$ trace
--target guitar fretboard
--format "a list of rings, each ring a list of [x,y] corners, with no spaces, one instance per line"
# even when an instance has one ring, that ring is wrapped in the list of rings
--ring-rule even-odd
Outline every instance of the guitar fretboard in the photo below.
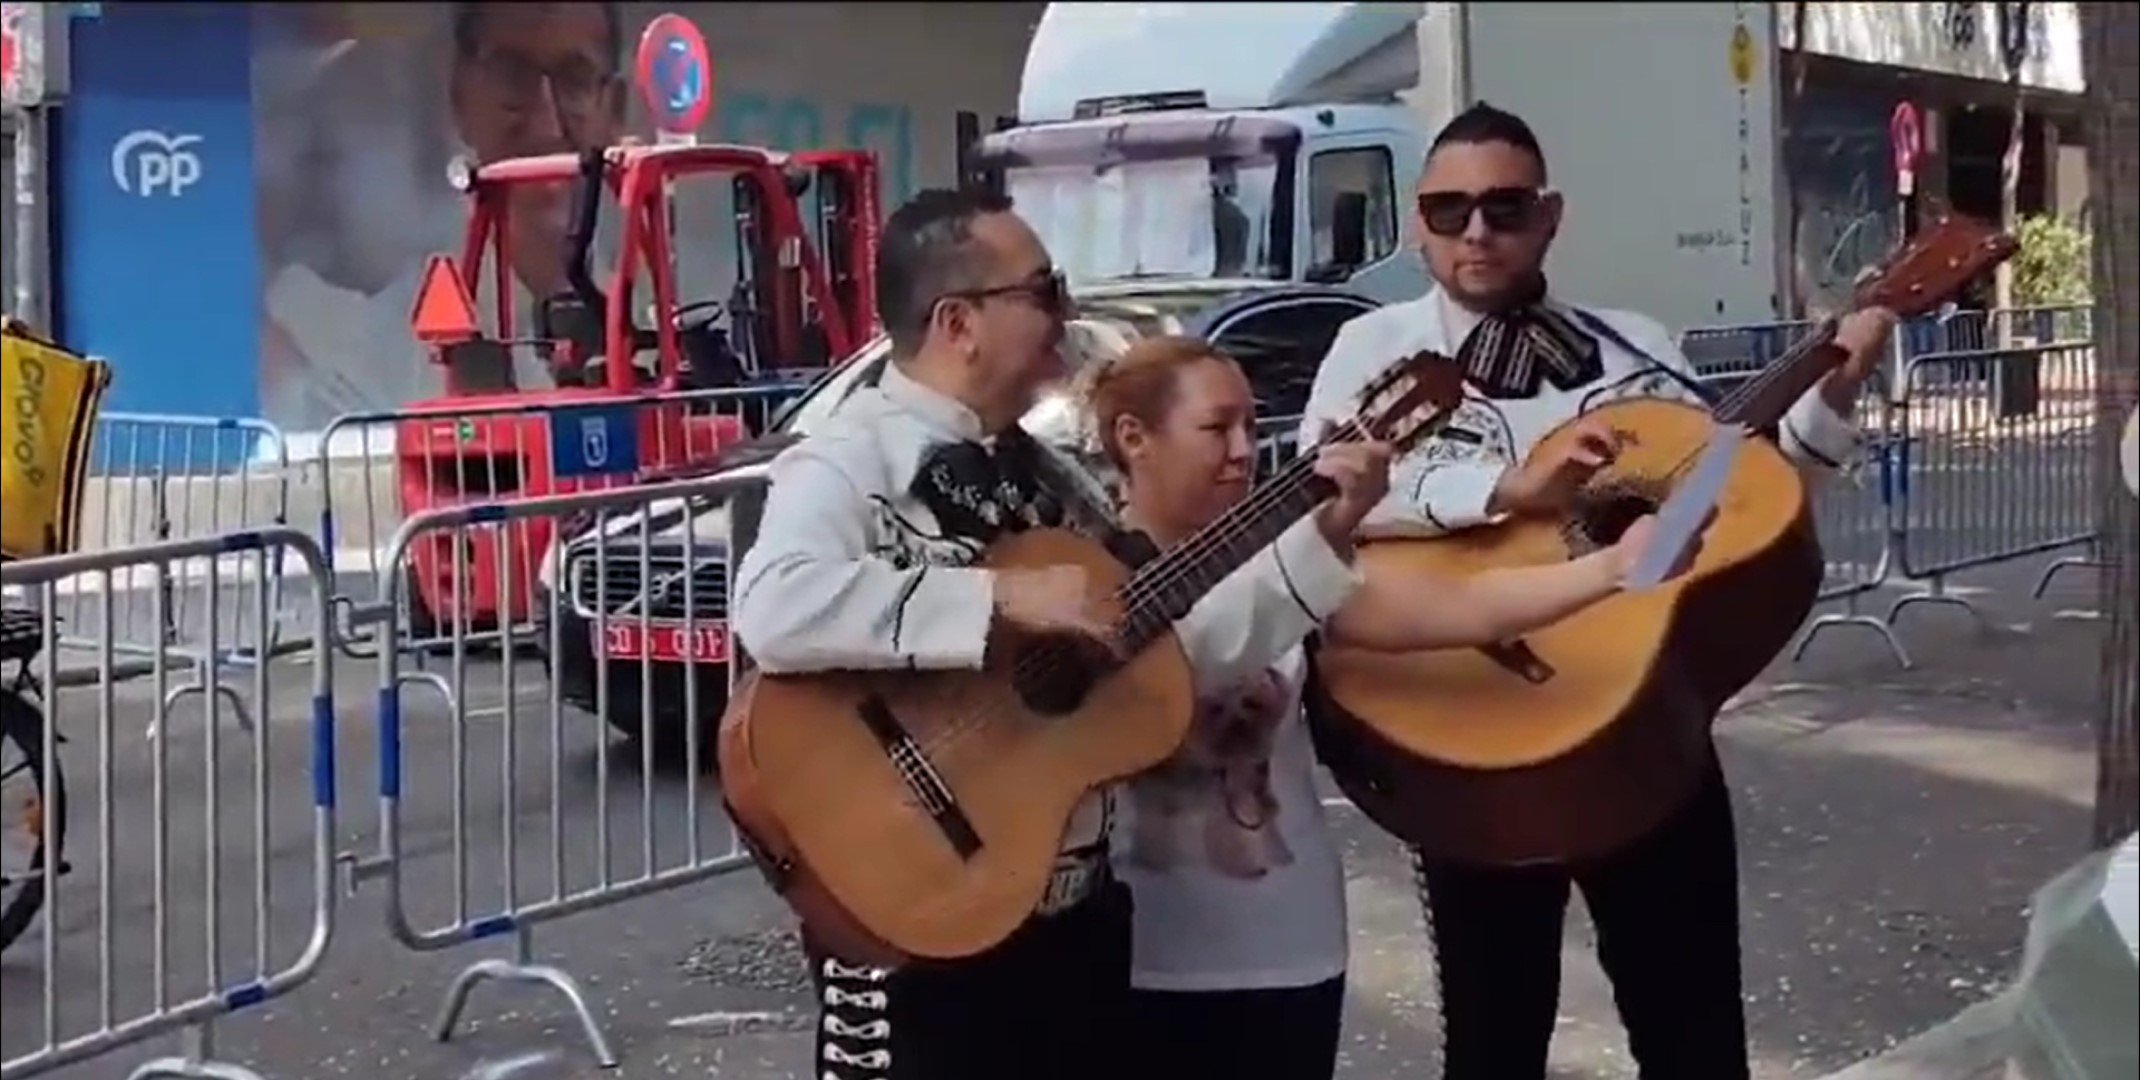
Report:
[[[1312,470],[1313,451],[1290,462],[1277,476],[1254,490],[1249,497],[1182,543],[1140,568],[1124,587],[1125,613],[1118,629],[1122,642],[1132,655],[1185,615],[1205,594],[1334,493],[1335,485]]]
[[[1798,399],[1842,359],[1838,350],[1830,349],[1836,333],[1837,320],[1830,318],[1817,325],[1766,368],[1718,405],[1714,413],[1720,421],[1758,431],[1774,427]]]

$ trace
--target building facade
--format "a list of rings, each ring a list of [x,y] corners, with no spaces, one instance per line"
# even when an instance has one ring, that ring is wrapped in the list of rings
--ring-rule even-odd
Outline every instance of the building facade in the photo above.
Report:
[[[2003,169],[2017,98],[2023,119],[2016,206],[2021,215],[2053,213],[2084,217],[2088,192],[2082,71],[2077,5],[2070,3],[1793,3],[1778,4],[1778,37],[1785,51],[1780,70],[1785,170],[1792,195],[1801,290],[1830,295],[1847,288],[1851,275],[1894,247],[1908,212],[1944,206],[1993,221],[2003,218]],[[1914,207],[1905,203],[1896,168],[1896,110],[1906,103],[1916,110],[1923,152],[1912,178]]]
[[[434,392],[438,379],[406,328],[424,257],[457,250],[466,210],[445,176],[457,155],[553,149],[540,138],[500,137],[512,119],[483,115],[454,87],[498,75],[476,57],[507,20],[459,17],[486,5],[124,3],[5,5],[41,9],[49,96],[10,107],[7,299],[12,310],[20,291],[70,344],[113,359],[119,370],[109,409],[265,418],[291,431],[314,430],[344,412],[394,408]],[[2022,212],[2084,211],[2078,23],[2072,3],[1777,3],[1783,186],[1789,191],[1794,296],[1830,294],[1895,244],[1908,210],[1897,183],[1891,129],[1898,104],[1915,106],[1924,134],[1914,200],[1999,217],[2001,164],[2017,90],[2025,116],[2018,203]],[[886,204],[957,176],[959,124],[987,126],[1014,113],[1025,50],[1044,5],[591,3],[595,17],[533,47],[589,49],[626,83],[637,36],[653,15],[675,9],[701,26],[713,54],[715,107],[701,137],[787,149],[858,145],[880,153]],[[720,295],[732,268],[732,213],[723,195],[678,202],[700,295]],[[652,130],[630,89],[597,134],[605,139]],[[32,214],[14,212],[16,124],[31,155]]]

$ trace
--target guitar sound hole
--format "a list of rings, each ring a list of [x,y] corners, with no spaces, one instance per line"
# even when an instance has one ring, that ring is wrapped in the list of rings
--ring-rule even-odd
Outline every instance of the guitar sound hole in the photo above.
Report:
[[[1575,505],[1563,523],[1563,537],[1573,556],[1585,555],[1616,543],[1637,520],[1658,510],[1666,493],[1663,485],[1640,477],[1619,477],[1590,485],[1577,496]]]
[[[1104,646],[1078,635],[1052,635],[1034,639],[1020,652],[1013,669],[1013,688],[1026,708],[1035,714],[1047,716],[1068,714],[1081,706],[1090,690],[1111,664],[1111,657]]]

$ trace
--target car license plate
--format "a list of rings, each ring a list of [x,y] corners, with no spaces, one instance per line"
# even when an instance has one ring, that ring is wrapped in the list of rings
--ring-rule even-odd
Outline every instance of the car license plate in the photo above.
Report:
[[[602,629],[604,655],[610,659],[703,663],[726,663],[730,655],[728,628],[723,621],[696,621],[688,625],[679,621],[640,621],[633,618],[609,621]]]

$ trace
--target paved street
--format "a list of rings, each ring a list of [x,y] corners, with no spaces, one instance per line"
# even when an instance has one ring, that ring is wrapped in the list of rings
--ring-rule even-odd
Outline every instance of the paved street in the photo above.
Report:
[[[1765,1080],[1818,1077],[1935,1023],[1995,989],[2019,952],[2027,893],[2080,851],[2091,793],[2095,627],[2051,614],[2093,603],[2094,575],[2074,572],[2042,603],[2027,601],[2035,564],[1968,576],[1961,589],[1982,588],[1995,629],[1979,633],[1960,609],[1915,608],[1902,628],[1920,668],[1901,673],[1861,629],[1837,629],[1816,642],[1805,664],[1780,666],[1721,725],[1744,836],[1746,973],[1758,1075]],[[519,1078],[715,1076],[752,1080],[809,1076],[807,995],[778,904],[748,871],[559,920],[533,932],[534,955],[579,977],[624,1064],[612,1073],[595,1067],[561,996],[529,985],[478,986],[459,1039],[439,1045],[426,1034],[447,983],[469,961],[510,953],[511,937],[413,953],[387,934],[383,879],[338,903],[334,941],[313,982],[221,1025],[217,1050],[272,1077]],[[548,897],[560,862],[567,893],[599,880],[601,806],[607,806],[611,876],[623,880],[642,870],[641,821],[650,798],[659,822],[688,818],[685,778],[662,774],[644,790],[635,750],[609,751],[591,720],[567,708],[556,724],[559,815],[550,814],[552,720],[536,664],[515,664],[513,821],[520,897]],[[1340,801],[1330,811],[1346,847],[1355,934],[1343,1077],[1433,1076],[1433,997],[1406,868],[1392,843]],[[133,1016],[153,1002],[152,744],[140,735],[152,694],[146,680],[127,685],[115,699],[116,859],[144,869],[111,875],[114,1017]],[[311,916],[305,679],[298,661],[284,661],[271,680],[265,783],[269,790],[270,969],[287,966],[302,952]],[[455,904],[452,711],[433,688],[404,691],[404,894],[417,931],[451,922]],[[78,688],[63,699],[73,811],[57,960],[67,984],[57,1001],[62,1036],[94,1022],[100,1008],[97,693]],[[202,890],[204,732],[197,698],[175,712],[169,744],[168,1001],[183,1002],[205,984]],[[479,660],[469,666],[465,908],[476,917],[499,907],[505,834],[502,717],[482,709],[504,698],[503,667]],[[220,731],[221,986],[243,982],[255,968],[251,744],[227,721]],[[1555,1077],[1595,1080],[1633,1075],[1581,917],[1571,918]],[[377,848],[375,662],[336,665],[342,850]],[[41,1043],[45,941],[35,930],[0,960],[0,1057]],[[170,1036],[56,1073],[67,1078],[121,1077],[137,1062],[180,1045]],[[682,827],[666,827],[653,847],[655,867],[679,866],[691,856]],[[727,841],[709,791],[702,791],[702,853],[719,853]]]

